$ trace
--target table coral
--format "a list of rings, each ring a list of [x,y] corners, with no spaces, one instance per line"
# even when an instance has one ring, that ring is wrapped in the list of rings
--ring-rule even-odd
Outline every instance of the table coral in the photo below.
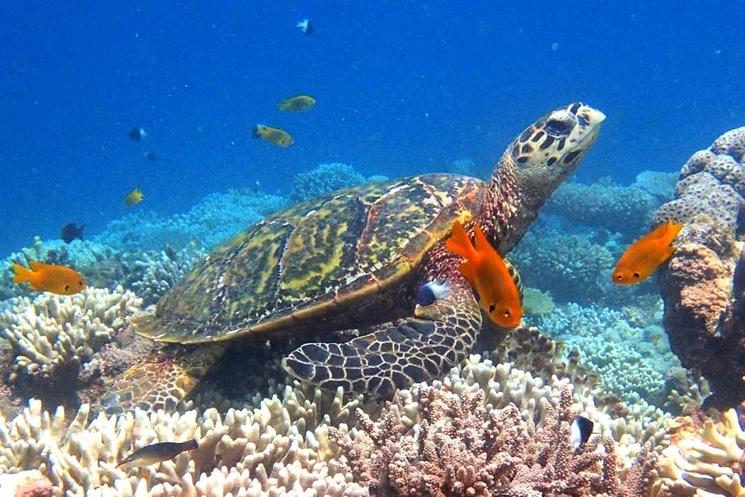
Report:
[[[570,426],[574,415],[571,388],[566,385],[562,388],[558,405],[548,404],[544,415],[537,426],[530,420],[524,420],[514,403],[500,409],[486,409],[484,390],[470,389],[456,395],[444,389],[424,386],[416,391],[420,419],[412,429],[401,419],[407,407],[404,397],[399,396],[387,405],[377,423],[358,408],[359,423],[354,437],[333,427],[330,431],[331,439],[337,443],[346,457],[346,463],[359,482],[370,487],[371,494],[383,496],[481,496],[530,497],[572,495],[637,496],[646,494],[651,484],[655,457],[645,449],[640,452],[632,469],[622,468],[616,456],[613,441],[606,441],[604,451],[600,449],[597,436],[576,450],[569,441]]]
[[[660,275],[659,282],[665,305],[664,323],[672,348],[685,367],[699,370],[708,381],[714,393],[708,400],[707,405],[722,407],[731,406],[745,399],[745,339],[745,320],[737,318],[742,299],[733,283],[736,263],[743,257],[743,223],[745,208],[745,165],[742,152],[745,147],[745,127],[726,132],[707,149],[693,154],[683,167],[676,189],[676,199],[662,206],[656,214],[656,221],[662,221],[671,218],[685,225],[676,242],[676,251]]]
[[[0,333],[12,346],[14,358],[10,380],[16,380],[21,376],[32,376],[48,380],[64,369],[73,368],[76,376],[78,367],[89,358],[119,330],[128,325],[128,320],[139,310],[141,302],[134,294],[119,288],[113,290],[89,288],[73,296],[61,296],[50,294],[41,294],[32,300],[26,297],[20,297],[12,300],[8,308],[0,314]]]

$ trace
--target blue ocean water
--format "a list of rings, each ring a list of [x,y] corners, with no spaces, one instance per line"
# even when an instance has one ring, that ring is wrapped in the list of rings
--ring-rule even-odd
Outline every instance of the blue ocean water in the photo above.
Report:
[[[741,2],[472,2],[349,1],[61,3],[32,1],[4,7],[0,22],[0,165],[3,176],[1,253],[27,246],[35,234],[54,238],[66,222],[86,223],[91,234],[127,211],[122,196],[138,185],[146,194],[146,207],[168,213],[186,210],[208,193],[260,183],[269,192],[287,193],[291,176],[325,162],[347,162],[365,174],[396,176],[442,169],[448,161],[470,157],[485,175],[513,136],[542,113],[573,100],[584,100],[609,115],[603,135],[578,175],[588,181],[607,175],[627,183],[642,169],[675,171],[690,154],[726,130],[745,123],[745,81],[741,74],[745,51],[745,4]],[[296,144],[283,150],[249,136],[255,123],[275,124],[292,132]],[[309,114],[278,113],[277,101],[300,92],[314,95],[319,103]],[[141,143],[131,142],[126,133],[134,126],[142,126],[150,135]],[[294,26],[302,18],[312,19],[316,32],[306,37]],[[150,150],[159,156],[153,163],[143,156]]]

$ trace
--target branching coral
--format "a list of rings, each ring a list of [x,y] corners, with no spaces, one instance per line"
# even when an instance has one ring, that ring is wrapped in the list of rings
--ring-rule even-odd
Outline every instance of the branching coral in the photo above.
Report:
[[[332,428],[330,436],[341,448],[352,472],[359,482],[369,486],[372,494],[382,496],[484,496],[529,497],[575,495],[633,496],[644,495],[650,487],[654,456],[644,449],[639,455],[636,465],[623,482],[619,477],[620,469],[612,440],[605,443],[605,451],[600,451],[597,437],[575,450],[569,439],[571,421],[573,417],[571,389],[567,386],[562,391],[558,406],[548,405],[546,414],[537,427],[531,420],[524,420],[518,408],[513,403],[501,409],[485,409],[483,389],[468,390],[456,395],[443,389],[423,386],[416,392],[419,408],[420,421],[412,430],[401,420],[407,407],[404,397],[398,396],[384,410],[379,421],[375,422],[361,410],[357,411],[359,422],[354,440],[348,434]]]
[[[302,202],[329,192],[340,189],[354,186],[366,182],[365,177],[356,171],[352,166],[341,163],[329,163],[319,165],[311,171],[297,174],[294,180],[294,184],[289,195],[289,200],[294,203]]]
[[[318,390],[287,387],[283,398],[266,399],[256,410],[231,410],[223,417],[213,408],[199,415],[196,410],[180,414],[134,412],[115,417],[98,416],[92,419],[88,405],[83,405],[68,427],[62,407],[53,416],[41,410],[40,402],[32,400],[20,415],[7,422],[0,417],[0,473],[13,473],[34,467],[54,483],[56,496],[133,496],[237,495],[254,496],[307,495],[308,490],[320,495],[367,495],[366,489],[349,481],[352,477],[326,461],[335,455],[327,436],[330,426],[344,427],[351,411],[359,404],[356,399],[346,403],[339,391],[335,394]],[[134,465],[117,467],[117,463],[133,450],[158,441],[174,441],[196,439],[200,447],[189,453],[182,453],[172,460],[148,467]]]
[[[66,297],[49,294],[38,295],[34,300],[24,297],[13,299],[9,308],[0,314],[0,332],[11,344],[14,357],[11,379],[17,379],[21,375],[49,379],[62,370],[73,369],[77,375],[77,368],[112,337],[119,330],[128,325],[128,321],[139,309],[141,302],[134,294],[119,287],[115,290],[89,288],[78,294]]]
[[[706,419],[701,427],[693,418],[682,418],[671,424],[670,431],[671,445],[664,450],[658,465],[659,478],[654,487],[652,497],[720,496],[745,497],[745,489],[742,475],[745,462],[745,433],[742,429],[735,409],[730,409],[724,413],[721,422],[716,423],[710,419]]]

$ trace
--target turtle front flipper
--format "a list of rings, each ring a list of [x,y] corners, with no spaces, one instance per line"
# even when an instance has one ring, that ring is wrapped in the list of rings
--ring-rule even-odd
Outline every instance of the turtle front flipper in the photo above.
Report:
[[[358,330],[364,335],[345,343],[307,343],[296,349],[283,360],[283,366],[293,376],[327,389],[335,389],[340,386],[347,392],[371,393],[382,397],[415,383],[442,376],[451,368],[465,359],[475,342],[482,323],[480,309],[467,283],[460,281],[451,285],[446,297],[425,307],[418,306],[414,316]]]
[[[220,356],[226,351],[228,345],[216,344],[197,347],[170,346],[178,350],[160,351],[152,352],[139,363],[115,378],[113,382],[107,386],[107,392],[102,398],[100,404],[107,414],[115,414],[136,408],[153,411],[160,409],[173,410],[179,402],[190,393]]]

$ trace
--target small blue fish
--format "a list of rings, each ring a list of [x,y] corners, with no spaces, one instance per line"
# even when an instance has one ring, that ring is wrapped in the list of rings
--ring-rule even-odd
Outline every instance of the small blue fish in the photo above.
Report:
[[[417,292],[416,303],[422,306],[427,306],[432,304],[437,300],[441,300],[446,297],[450,287],[449,283],[435,280],[420,286]]]

